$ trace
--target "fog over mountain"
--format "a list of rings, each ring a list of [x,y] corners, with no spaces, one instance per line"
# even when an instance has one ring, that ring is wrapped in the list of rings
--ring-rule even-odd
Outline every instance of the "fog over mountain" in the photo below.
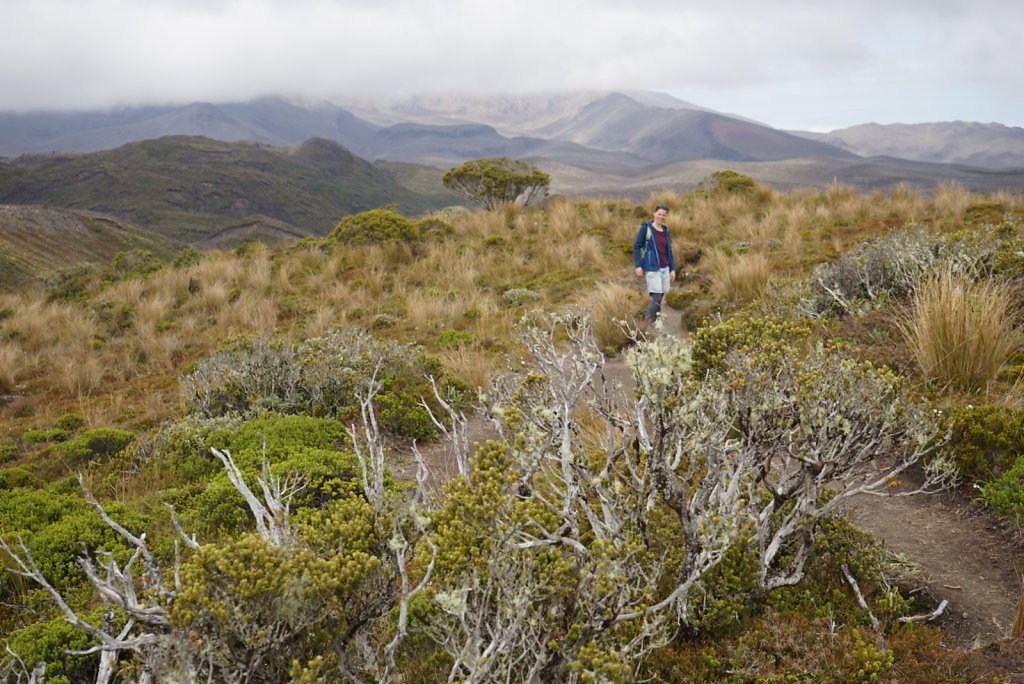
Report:
[[[882,125],[870,123],[830,132],[817,139],[863,156],[890,156],[921,161],[969,165],[997,169],[1024,168],[1024,128],[1006,126],[996,123],[975,123],[955,121],[945,123],[899,124]]]
[[[742,164],[755,179],[786,188],[857,178],[861,187],[883,187],[906,180],[926,186],[951,180],[981,192],[1024,186],[1024,129],[991,124],[946,123],[880,126],[868,124],[825,134],[785,132],[735,114],[720,113],[661,93],[583,91],[530,95],[430,95],[389,100],[357,98],[313,102],[274,96],[234,103],[128,108],[107,111],[0,114],[0,156],[100,151],[135,141],[174,135],[201,136],[223,141],[252,141],[281,146],[296,146],[311,138],[332,139],[366,160],[412,163],[446,169],[474,158],[508,156],[527,160],[552,174],[554,191],[591,192],[630,187],[638,190],[689,185],[695,173]],[[851,166],[871,172],[849,173]]]

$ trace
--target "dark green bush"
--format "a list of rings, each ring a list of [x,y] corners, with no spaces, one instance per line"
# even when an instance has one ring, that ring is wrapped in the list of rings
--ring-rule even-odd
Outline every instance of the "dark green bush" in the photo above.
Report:
[[[419,220],[417,224],[420,237],[425,240],[441,240],[449,237],[454,234],[454,228],[448,223],[440,219],[432,217],[430,217]]]
[[[135,249],[118,253],[104,271],[102,275],[104,281],[116,281],[132,279],[141,279],[159,271],[164,268],[164,264],[149,251],[140,249]]]
[[[128,431],[111,428],[95,428],[83,432],[74,438],[54,446],[53,453],[65,459],[69,465],[80,465],[92,460],[106,460],[119,453],[136,439],[134,433]]]
[[[47,295],[47,302],[72,302],[86,300],[90,295],[91,289],[95,287],[99,281],[99,267],[94,264],[86,264],[60,269],[48,275],[44,279]]]
[[[62,429],[56,428],[54,429],[31,429],[24,432],[21,436],[21,440],[28,444],[39,444],[65,442],[70,436],[69,431]]]
[[[472,343],[473,339],[472,334],[463,331],[453,330],[447,330],[439,334],[436,339],[435,344],[439,349],[455,349]]]
[[[95,645],[92,639],[83,632],[66,622],[62,616],[45,622],[38,622],[10,634],[8,638],[8,650],[17,655],[30,673],[38,662],[46,662],[45,679],[46,684],[73,684],[95,681],[99,662],[95,655],[73,655],[67,651],[83,651]],[[85,619],[95,626],[103,626],[103,609],[98,609]],[[7,652],[0,655],[0,662],[6,668],[14,667],[15,658]],[[19,678],[4,680],[10,682],[23,681]]]
[[[269,463],[271,472],[275,477],[301,476],[305,487],[293,499],[293,507],[321,507],[327,502],[359,490],[361,470],[355,455],[341,450],[348,441],[345,426],[334,420],[301,416],[282,416],[248,421],[236,429],[217,430],[207,437],[207,445],[230,453],[251,487],[257,489],[256,481],[262,470],[263,458]],[[176,502],[189,529],[208,535],[235,534],[251,526],[251,515],[242,497],[232,485],[217,460],[219,470],[209,477],[210,485],[186,504]]]
[[[1015,461],[1024,450],[1024,412],[1001,406],[986,405],[978,406],[969,405],[952,409],[943,414],[943,425],[950,430],[950,439],[943,451],[955,460],[963,477],[974,482],[986,482],[1001,476],[1014,465]]]
[[[709,179],[710,191],[714,193],[743,193],[752,191],[758,187],[756,181],[750,177],[731,170],[722,170],[711,173]]]
[[[15,444],[8,443],[0,444],[0,464],[6,463],[14,459],[18,456],[19,450]]]
[[[664,303],[669,307],[676,310],[682,310],[700,294],[695,291],[674,290],[665,294],[664,299]]]
[[[338,421],[301,415],[293,415],[249,420],[235,429],[223,429],[212,432],[206,440],[207,446],[239,452],[243,451],[257,453],[265,451],[271,459],[283,450],[290,447],[301,447],[319,449],[338,449],[348,442],[347,432],[343,424]],[[259,458],[252,464],[259,465]]]
[[[0,469],[0,490],[9,490],[17,488],[35,488],[42,485],[42,481],[31,472],[28,468],[22,467],[13,467],[9,468]]]
[[[55,421],[55,427],[69,432],[73,432],[84,426],[86,422],[85,418],[81,415],[69,413],[62,416]]]
[[[1024,528],[1024,456],[1019,456],[1015,463],[999,476],[981,487],[981,495],[980,500],[989,507],[1007,524],[1020,528]]]
[[[197,265],[206,258],[205,254],[199,250],[193,247],[187,247],[176,255],[172,262],[172,267],[176,269],[182,269]]]
[[[130,554],[122,538],[103,522],[99,515],[80,496],[56,491],[52,488],[44,490],[17,488],[5,491],[0,490],[0,527],[9,538],[21,537],[28,547],[37,565],[50,582],[59,587],[64,587],[80,582],[84,575],[76,559],[85,552],[104,550],[112,552],[119,562],[125,562]],[[136,533],[142,532],[144,519],[115,505],[107,508],[112,517]]]
[[[391,208],[380,208],[345,217],[328,236],[330,240],[346,244],[360,244],[390,241],[415,242],[420,240],[420,227],[416,222],[403,216]]]

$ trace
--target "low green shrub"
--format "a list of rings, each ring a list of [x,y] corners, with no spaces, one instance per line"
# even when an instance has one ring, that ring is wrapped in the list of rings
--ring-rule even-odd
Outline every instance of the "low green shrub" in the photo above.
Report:
[[[348,443],[348,436],[344,425],[338,421],[302,415],[294,415],[251,419],[237,426],[212,431],[205,441],[205,446],[236,452],[266,453],[272,460],[286,448],[299,447],[318,449],[338,449]],[[251,464],[258,466],[261,459],[257,459]]]
[[[943,426],[950,431],[950,439],[944,447],[942,453],[952,458],[957,465],[962,477],[974,482],[986,482],[1000,477],[1012,468],[1019,455],[1024,452],[1024,411],[993,405],[969,405],[953,408],[942,415]]]
[[[93,639],[77,628],[71,625],[62,617],[56,617],[48,621],[32,624],[9,635],[7,641],[8,651],[0,656],[1,670],[17,671],[15,654],[30,673],[38,662],[46,662],[45,679],[46,684],[73,684],[96,681],[99,660],[93,655],[76,655],[68,651],[84,651],[95,645]],[[105,609],[98,609],[84,619],[98,628],[103,625]],[[22,681],[21,677],[4,681]],[[25,681],[31,681],[28,677],[25,672]]]
[[[55,421],[54,426],[59,429],[67,430],[69,432],[73,432],[79,429],[85,425],[86,421],[84,417],[78,414],[69,413],[62,416]]]
[[[502,296],[507,303],[512,306],[519,306],[525,304],[536,302],[540,298],[539,294],[531,290],[524,288],[512,288],[504,292]]]
[[[441,240],[449,237],[454,234],[454,228],[448,223],[436,217],[427,217],[418,221],[417,224],[419,234],[423,240]]]
[[[980,500],[994,511],[1004,522],[1017,528],[1024,528],[1024,456],[1019,456],[1014,464],[999,476],[990,482],[981,486]]]
[[[9,490],[17,488],[36,488],[42,485],[42,481],[31,472],[28,468],[22,467],[13,467],[0,469],[0,490]]]
[[[302,416],[280,416],[250,420],[236,428],[212,431],[205,440],[206,449],[214,448],[229,452],[251,488],[258,490],[256,479],[261,474],[264,457],[269,465],[271,474],[279,478],[301,476],[303,487],[292,500],[292,508],[321,507],[328,502],[360,490],[361,470],[357,459],[352,453],[343,450],[348,441],[345,426],[335,420]],[[219,460],[208,454],[209,460],[216,462],[217,471],[208,476],[209,485],[200,491],[178,491],[175,503],[187,528],[203,537],[222,538],[251,528],[251,515],[241,495],[229,481]]]
[[[377,389],[377,403],[394,412],[403,407],[414,414],[408,421],[393,413],[385,423],[392,429],[401,430],[421,424],[419,401],[426,401],[441,418],[441,413],[427,377],[435,377],[442,391],[458,404],[465,401],[465,388],[445,373],[437,361],[429,358],[418,347],[377,340],[361,330],[333,331],[325,337],[296,342],[281,340],[268,341],[249,339],[235,340],[215,355],[197,364],[194,370],[181,379],[189,409],[196,414],[209,417],[231,414],[252,416],[267,412],[289,415],[301,414],[345,420],[356,418],[359,412],[359,394],[367,391],[372,377]],[[415,427],[412,436],[423,437],[423,431]]]
[[[454,349],[471,344],[473,340],[473,335],[469,333],[462,331],[451,329],[443,332],[438,335],[435,341],[435,346],[440,349]]]
[[[116,455],[137,439],[133,432],[111,428],[95,428],[83,432],[73,438],[54,446],[52,451],[56,455],[66,460],[69,465],[80,465],[92,460],[106,460]]]
[[[19,449],[15,444],[9,443],[2,443],[0,446],[0,464],[6,463],[16,458],[19,453]]]
[[[36,445],[41,444],[65,442],[70,436],[70,432],[63,429],[55,428],[53,429],[31,429],[24,432],[21,436],[21,440],[27,444],[32,444]]]
[[[77,561],[80,555],[98,550],[110,551],[119,562],[126,562],[131,553],[122,538],[101,520],[99,515],[79,495],[61,492],[56,488],[40,489],[21,487],[5,491],[0,490],[0,527],[9,538],[22,538],[45,577],[57,587],[62,588],[80,582],[85,575]],[[144,530],[145,518],[127,511],[122,505],[112,505],[107,510],[114,519],[137,534]]]
[[[391,207],[375,209],[345,217],[328,236],[329,240],[349,245],[390,241],[415,242],[421,240],[420,226],[414,221],[403,216]]]
[[[741,352],[756,351],[772,356],[783,356],[795,347],[810,344],[813,336],[810,327],[804,323],[771,317],[737,317],[700,327],[694,332],[692,351],[693,364],[692,373],[699,378],[712,371],[719,371],[723,368],[726,356],[733,351]]]
[[[665,294],[663,301],[665,305],[675,310],[683,310],[691,302],[695,299],[700,296],[700,292],[687,290],[673,290]]]

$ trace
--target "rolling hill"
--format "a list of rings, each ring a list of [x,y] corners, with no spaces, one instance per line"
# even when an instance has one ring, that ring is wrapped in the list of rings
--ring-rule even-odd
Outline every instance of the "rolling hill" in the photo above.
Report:
[[[0,205],[0,291],[24,290],[38,281],[40,275],[69,266],[90,262],[100,264],[108,263],[117,253],[137,249],[149,251],[159,259],[168,260],[183,249],[185,245],[130,224],[93,212],[27,205]]]
[[[394,203],[405,213],[416,214],[454,203],[456,197],[443,190],[438,179],[433,193],[411,190],[400,184],[393,173],[357,157],[336,142],[317,137],[291,149],[250,142],[228,143],[200,137],[170,136],[123,145],[112,150],[83,154],[26,155],[0,165],[0,204],[45,204],[57,207],[97,212],[145,227],[167,237],[202,246],[239,227],[291,234],[291,238],[328,233],[343,216]]]

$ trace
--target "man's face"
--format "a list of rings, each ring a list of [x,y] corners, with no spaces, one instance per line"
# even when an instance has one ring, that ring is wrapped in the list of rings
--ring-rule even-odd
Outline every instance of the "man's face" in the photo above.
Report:
[[[659,209],[653,214],[658,223],[664,223],[667,218],[668,213],[667,210]]]

